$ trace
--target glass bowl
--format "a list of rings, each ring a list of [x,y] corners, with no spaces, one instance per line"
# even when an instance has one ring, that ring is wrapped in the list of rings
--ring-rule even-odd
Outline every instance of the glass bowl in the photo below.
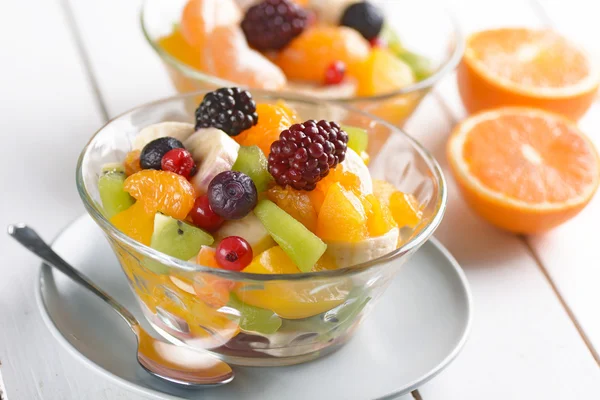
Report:
[[[433,233],[441,221],[446,205],[446,187],[441,169],[432,156],[417,142],[398,128],[360,111],[307,99],[257,91],[252,91],[256,102],[273,102],[282,99],[297,111],[302,119],[327,119],[364,128],[374,140],[369,143],[372,159],[369,167],[373,176],[388,181],[404,192],[413,194],[422,208],[424,218],[416,228],[402,228],[403,246],[386,255],[356,266],[327,271],[292,274],[266,275],[230,271],[207,267],[173,258],[135,241],[115,228],[103,214],[97,184],[104,164],[122,161],[131,148],[134,137],[147,125],[164,121],[193,122],[193,109],[203,92],[180,95],[140,106],[111,120],[94,135],[80,156],[77,168],[77,187],[86,209],[103,231],[113,249],[148,320],[159,333],[171,342],[209,351],[233,364],[259,366],[289,365],[314,359],[336,350],[345,343],[407,260]],[[400,314],[389,318],[403,318]]]
[[[379,117],[400,127],[406,121],[433,86],[456,67],[462,55],[464,45],[462,35],[452,15],[442,7],[441,2],[430,0],[405,2],[396,0],[384,0],[378,2],[388,17],[387,22],[390,26],[401,37],[403,47],[425,57],[430,60],[433,73],[425,79],[387,94],[367,97],[339,98],[328,96],[325,100],[337,102],[354,107]],[[158,43],[159,39],[171,33],[174,25],[179,23],[182,10],[188,0],[146,0],[143,5],[141,16],[141,25],[145,38],[163,62],[176,89],[181,93],[202,90],[210,90],[220,87],[240,85],[203,72],[182,62],[165,51]]]

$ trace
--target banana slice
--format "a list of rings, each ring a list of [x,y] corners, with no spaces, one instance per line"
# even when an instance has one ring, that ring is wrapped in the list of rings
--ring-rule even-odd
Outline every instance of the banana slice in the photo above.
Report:
[[[237,157],[240,145],[223,131],[215,128],[201,128],[194,133],[183,142],[185,147],[191,154],[198,166],[198,171],[191,181],[195,188],[198,194],[205,194],[212,179],[221,172],[231,170],[234,163]]]
[[[142,150],[145,145],[154,140],[163,137],[173,137],[183,142],[194,133],[194,125],[189,123],[177,122],[161,122],[148,126],[141,130],[137,136],[133,140],[133,150]]]
[[[384,255],[396,249],[399,237],[399,228],[394,228],[385,234],[377,237],[367,239],[363,241],[355,243],[341,242],[326,242],[327,246],[327,253],[336,258],[338,268],[342,268],[355,265],[375,259]]]
[[[356,0],[309,0],[308,7],[314,11],[317,16],[317,20],[322,24],[333,25],[339,25],[344,12],[349,5],[358,1]]]
[[[243,238],[248,241],[253,251],[253,255],[256,256],[271,247],[275,246],[276,244],[264,226],[252,211],[247,216],[239,220],[234,220],[226,221],[216,233],[216,239],[218,243],[223,239],[229,236],[238,236]]]
[[[363,160],[353,149],[347,148],[345,160],[340,164],[343,166],[344,170],[352,173],[358,176],[361,183],[361,187],[360,189],[363,194],[373,194],[373,184],[371,176],[369,171]]]

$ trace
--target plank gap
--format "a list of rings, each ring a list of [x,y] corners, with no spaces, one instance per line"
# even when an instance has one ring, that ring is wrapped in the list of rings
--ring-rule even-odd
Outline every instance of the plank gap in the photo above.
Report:
[[[600,368],[600,355],[594,348],[591,342],[571,309],[566,302],[543,264],[536,251],[534,250],[526,236],[519,235],[519,237],[523,242],[531,255],[534,259],[538,267],[550,285],[560,302],[566,312],[576,328],[580,336],[594,359]]]
[[[109,120],[109,116],[105,101],[100,90],[97,79],[93,71],[88,53],[81,38],[81,31],[77,24],[75,16],[71,6],[68,0],[61,0],[60,2],[67,21],[67,28],[73,39],[77,51],[83,63],[86,77],[92,88],[94,95],[94,99],[103,119],[104,123]]]

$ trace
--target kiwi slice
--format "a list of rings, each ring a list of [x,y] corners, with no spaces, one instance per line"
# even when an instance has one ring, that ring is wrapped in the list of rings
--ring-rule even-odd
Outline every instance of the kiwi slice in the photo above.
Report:
[[[120,212],[125,210],[131,206],[135,201],[123,188],[126,177],[123,171],[115,169],[108,169],[99,177],[98,184],[98,188],[105,215],[109,219]]]
[[[300,222],[269,200],[261,200],[254,209],[254,213],[264,226],[272,237],[280,246],[302,272],[310,272],[314,266],[326,250],[327,246],[323,241],[309,230]]]
[[[214,240],[212,236],[201,229],[184,222],[162,214],[156,213],[154,223],[154,230],[151,239],[150,247],[163,253],[186,261],[195,256],[203,245],[209,246],[213,244]],[[149,259],[145,259],[144,265],[153,272],[161,274],[168,273],[168,268],[157,261]]]
[[[264,334],[271,334],[277,332],[282,324],[282,319],[276,314],[273,311],[248,305],[240,300],[235,294],[231,293],[228,305],[229,306],[239,311],[241,315],[240,316],[239,326],[243,331],[252,332],[256,332]]]
[[[252,146],[240,147],[237,158],[231,170],[241,172],[249,176],[254,183],[259,193],[267,190],[270,183],[273,179],[268,170],[268,162],[262,151],[257,145]]]
[[[367,131],[361,128],[349,126],[342,126],[342,128],[348,135],[349,140],[347,145],[358,154],[360,154],[368,149],[368,135]]]

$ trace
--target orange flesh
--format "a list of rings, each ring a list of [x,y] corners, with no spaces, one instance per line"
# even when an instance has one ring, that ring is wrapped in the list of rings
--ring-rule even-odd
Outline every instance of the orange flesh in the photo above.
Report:
[[[297,122],[298,118],[294,111],[287,106],[282,100],[274,104],[264,103],[257,104],[258,124],[234,137],[234,138],[240,145],[247,146],[257,145],[262,150],[267,158],[269,154],[271,144],[278,139],[281,132]]]
[[[472,129],[464,144],[463,157],[469,167],[469,173],[493,191],[529,203],[559,203],[564,202],[584,192],[597,178],[598,171],[590,167],[596,165],[596,157],[589,145],[571,125],[565,124],[562,120],[539,117],[525,117],[521,115],[504,115],[496,119],[481,122]]]
[[[523,87],[542,88],[561,88],[575,84],[588,76],[590,66],[587,57],[578,49],[561,36],[549,30],[509,29],[500,29],[481,32],[472,36],[468,42],[469,56],[475,59],[484,66],[487,72],[510,81]]]
[[[181,176],[171,172],[152,170],[143,170],[128,177],[125,181],[123,189],[130,193],[132,197],[136,198],[138,202],[144,205],[148,213],[160,211],[174,218],[184,220],[194,204],[195,196],[194,189],[190,182]]]

